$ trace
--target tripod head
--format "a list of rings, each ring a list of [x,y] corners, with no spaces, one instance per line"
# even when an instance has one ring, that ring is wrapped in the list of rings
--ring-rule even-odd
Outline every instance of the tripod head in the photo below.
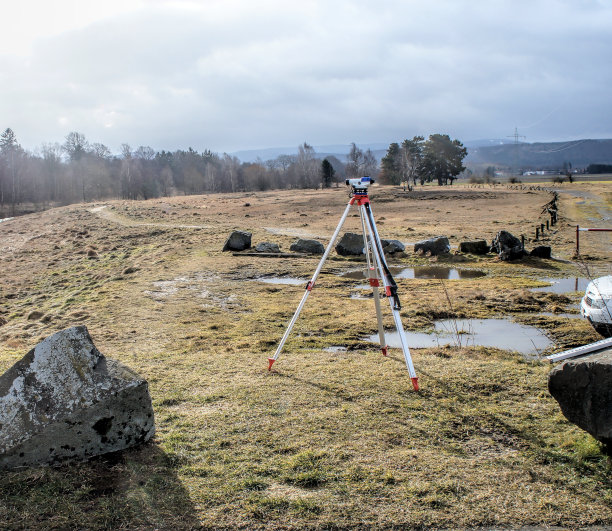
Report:
[[[365,176],[360,178],[348,179],[345,180],[346,185],[351,187],[353,195],[367,195],[367,190],[369,186],[375,182],[375,181],[368,176]]]

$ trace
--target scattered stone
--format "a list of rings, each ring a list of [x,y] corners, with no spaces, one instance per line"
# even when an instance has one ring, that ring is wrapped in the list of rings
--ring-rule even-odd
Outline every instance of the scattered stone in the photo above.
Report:
[[[364,251],[364,244],[363,235],[354,233],[346,232],[335,247],[336,252],[340,255],[347,256],[357,256],[365,254]]]
[[[280,253],[280,249],[278,244],[271,242],[261,242],[256,245],[255,250],[256,252],[265,253]]]
[[[147,382],[119,362],[105,358],[95,347],[85,326],[78,326],[61,331],[45,339],[0,377],[0,468],[4,469],[57,463],[66,460],[81,460],[134,446],[150,439],[154,432],[154,416]]]
[[[135,273],[136,272],[140,269],[138,268],[133,266],[129,266],[123,270],[122,274],[126,275]]]
[[[250,232],[240,231],[234,231],[229,237],[226,242],[222,250],[225,251],[240,251],[251,248],[251,239],[252,235]]]
[[[321,243],[316,240],[308,239],[299,239],[290,246],[290,251],[302,253],[315,254],[323,254],[325,251],[325,247]]]
[[[552,248],[549,246],[537,246],[530,252],[530,256],[539,257],[537,258],[551,259],[552,257]]]
[[[87,255],[88,259],[98,259],[98,254],[95,250],[91,249],[87,250]]]
[[[517,238],[510,233],[502,229],[497,235],[493,241],[490,250],[498,254],[501,260],[506,261],[522,258],[526,254],[521,240]]]
[[[612,348],[601,352],[581,358],[568,360],[554,368],[549,374],[548,381],[548,387],[551,394],[558,402],[564,415],[570,421],[589,433],[608,447],[608,452],[612,451]]]
[[[466,254],[485,255],[490,251],[490,247],[486,241],[487,240],[474,240],[472,241],[468,241],[460,242],[459,247],[459,251]]]
[[[405,247],[403,243],[398,240],[393,240],[381,239],[381,243],[383,248],[383,252],[386,254],[391,254],[400,253],[405,251]]]
[[[44,315],[44,313],[38,310],[32,310],[27,316],[27,320],[37,320],[41,319]]]
[[[245,203],[244,204],[245,207],[249,207],[252,205],[248,202],[247,202]]]
[[[414,252],[418,252],[420,251],[425,254],[429,253],[434,256],[450,252],[450,244],[448,238],[444,236],[440,236],[418,242],[414,244]]]

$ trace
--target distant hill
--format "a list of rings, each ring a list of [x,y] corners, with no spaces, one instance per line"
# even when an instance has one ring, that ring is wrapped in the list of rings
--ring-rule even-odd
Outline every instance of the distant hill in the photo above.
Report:
[[[517,166],[523,169],[557,169],[563,167],[564,162],[570,162],[574,168],[581,168],[593,164],[612,164],[612,139],[585,139],[566,142],[534,143],[515,143],[511,140],[505,139],[482,139],[462,142],[469,151],[464,163],[471,168],[480,168],[488,166],[511,167]],[[280,147],[238,151],[231,153],[243,162],[255,162],[258,158],[264,161],[276,158],[280,155],[297,155],[298,147]],[[342,144],[314,146],[316,157],[322,159],[332,156],[344,163],[351,146]],[[380,161],[387,151],[389,143],[356,144],[363,150],[371,149],[376,158]]]
[[[582,168],[592,164],[612,164],[612,139],[584,139],[566,142],[503,144],[495,146],[484,146],[469,148],[465,163],[468,167],[497,166],[513,167],[517,166],[523,169],[557,169],[562,167],[565,162],[571,163],[573,168]]]

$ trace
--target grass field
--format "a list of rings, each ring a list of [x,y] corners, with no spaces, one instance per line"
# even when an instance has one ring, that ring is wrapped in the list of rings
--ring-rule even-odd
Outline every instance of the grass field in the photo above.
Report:
[[[86,324],[99,351],[132,367],[148,380],[156,417],[156,435],[148,445],[86,463],[2,473],[0,477],[0,527],[13,529],[52,528],[111,528],[115,529],[412,527],[433,528],[560,526],[571,528],[612,525],[610,462],[594,439],[566,421],[547,389],[548,364],[497,348],[453,346],[411,350],[422,390],[414,393],[399,349],[391,349],[387,358],[363,337],[377,332],[373,301],[355,297],[355,282],[336,273],[362,267],[362,262],[331,255],[281,356],[270,373],[266,358],[272,355],[303,293],[303,287],[258,282],[263,276],[310,278],[319,258],[260,258],[221,252],[225,239],[234,228],[253,232],[253,242],[274,241],[286,252],[297,236],[314,237],[326,244],[347,202],[346,189],[319,191],[288,191],[167,198],[138,202],[113,201],[64,207],[0,223],[0,370],[6,370],[44,337],[74,324]],[[603,235],[581,242],[582,259],[573,259],[576,224],[588,225],[601,210],[612,208],[612,183],[597,182],[556,185],[581,194],[560,193],[560,221],[537,242],[530,242],[551,193],[544,190],[461,186],[406,194],[391,187],[373,187],[371,194],[380,237],[410,242],[445,234],[454,246],[464,239],[493,238],[500,229],[527,236],[527,248],[552,244],[555,260],[528,258],[506,264],[492,255],[481,257],[454,253],[434,259],[411,253],[388,260],[395,265],[438,265],[482,270],[486,276],[467,280],[398,280],[404,325],[411,330],[430,330],[436,318],[507,317],[543,328],[559,350],[600,339],[585,321],[560,315],[575,312],[581,294],[534,293],[528,288],[545,285],[541,278],[609,274],[610,240]],[[356,209],[341,232],[360,230]],[[385,326],[392,328],[391,316],[385,311]]]

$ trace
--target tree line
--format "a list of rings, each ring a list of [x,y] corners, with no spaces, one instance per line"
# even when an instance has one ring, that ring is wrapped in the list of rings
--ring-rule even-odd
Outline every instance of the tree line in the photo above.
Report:
[[[371,150],[361,150],[353,142],[344,162],[333,156],[328,156],[322,162],[312,146],[307,143],[299,145],[297,155],[282,155],[268,161],[244,162],[226,153],[220,155],[209,150],[198,152],[193,149],[170,151],[156,151],[147,145],[135,148],[122,143],[119,154],[113,154],[105,144],[89,142],[83,133],[70,132],[62,143],[44,144],[33,152],[22,149],[13,130],[8,127],[0,136],[0,217],[21,212],[27,207],[37,209],[49,206],[114,198],[133,199],[146,199],[164,196],[295,188],[317,188],[338,185],[346,179],[366,175],[376,177],[381,173],[377,159]],[[440,148],[428,145],[432,138],[442,135],[432,135],[430,141],[424,142],[422,137],[391,146],[383,161],[381,178],[387,183],[396,184],[418,175],[421,182],[430,181],[433,177],[423,177],[425,171],[432,171],[431,175],[445,175],[447,179],[462,165],[455,162],[434,161],[431,153],[435,152],[445,156],[446,143],[440,142]]]

